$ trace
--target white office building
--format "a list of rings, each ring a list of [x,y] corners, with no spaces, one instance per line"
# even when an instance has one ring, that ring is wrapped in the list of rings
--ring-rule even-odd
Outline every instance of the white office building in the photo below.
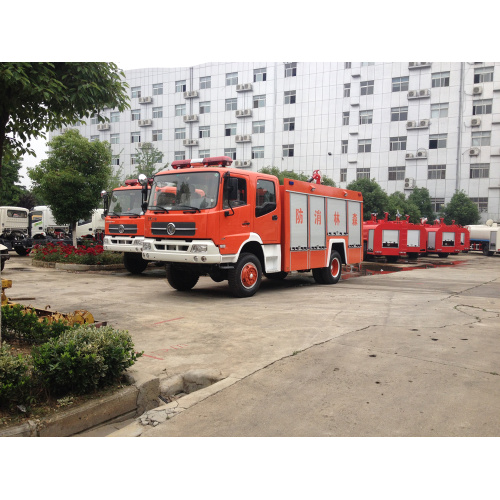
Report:
[[[76,127],[86,138],[111,142],[114,166],[122,166],[124,175],[132,174],[137,150],[144,143],[151,143],[164,154],[162,164],[180,159],[227,155],[233,158],[233,167],[255,171],[268,166],[310,174],[317,169],[343,187],[353,180],[364,177],[375,179],[388,194],[399,191],[409,194],[413,187],[427,187],[436,209],[448,202],[456,190],[463,190],[479,207],[484,222],[488,219],[500,220],[500,63],[486,62],[335,63],[279,62],[242,63],[209,63],[191,67],[138,69],[126,72],[131,108],[123,113],[110,109],[104,111],[110,123],[98,124],[95,119],[86,125]]]

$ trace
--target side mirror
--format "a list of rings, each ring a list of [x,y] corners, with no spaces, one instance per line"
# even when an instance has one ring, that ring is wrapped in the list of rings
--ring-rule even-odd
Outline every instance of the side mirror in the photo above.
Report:
[[[105,216],[108,214],[109,204],[109,199],[108,194],[104,189],[101,193],[101,197],[103,200],[104,211],[103,215]]]

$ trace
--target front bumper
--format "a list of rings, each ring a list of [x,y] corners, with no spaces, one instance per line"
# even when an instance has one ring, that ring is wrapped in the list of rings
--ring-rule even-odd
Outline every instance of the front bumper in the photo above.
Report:
[[[108,235],[104,237],[103,244],[103,249],[107,251],[120,252],[137,253],[141,253],[144,241],[144,237],[130,236],[110,236]]]

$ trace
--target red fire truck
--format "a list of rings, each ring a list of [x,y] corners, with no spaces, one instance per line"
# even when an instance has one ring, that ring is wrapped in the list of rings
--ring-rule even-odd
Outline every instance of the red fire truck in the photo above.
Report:
[[[137,179],[126,180],[125,185],[114,189],[109,198],[107,193],[103,192],[105,211],[105,234],[103,242],[103,250],[118,252],[123,252],[123,259],[125,267],[130,273],[139,274],[145,270],[148,263],[142,256],[142,246],[144,238],[144,215],[142,205],[152,182],[147,180],[146,176],[142,175]]]
[[[216,283],[227,279],[231,291],[235,297],[250,297],[258,291],[263,275],[271,279],[284,279],[290,271],[312,271],[315,282],[322,284],[335,284],[340,278],[343,264],[359,264],[362,260],[362,194],[357,192],[320,185],[318,175],[313,176],[316,183],[285,179],[281,187],[276,176],[228,168],[233,162],[228,156],[210,158],[173,161],[171,170],[163,171],[155,175],[145,216],[145,239],[142,247],[144,260],[166,262],[167,281],[177,290],[189,290],[194,287],[201,275],[209,275]]]
[[[468,251],[470,244],[470,233],[468,229],[455,224],[454,219],[451,225],[444,224],[444,218],[434,220],[434,225],[426,224],[424,225],[427,235],[427,249],[426,253],[436,254],[442,258],[446,258],[450,254],[457,254],[463,251]]]
[[[398,215],[395,221],[388,221],[389,214],[385,211],[383,219],[376,220],[376,214],[372,214],[371,220],[363,222],[363,241],[364,259],[367,260],[374,256],[384,256],[388,262],[395,262],[402,256],[406,254],[410,259],[416,259],[420,253],[426,253],[427,234],[423,225],[414,224],[409,222],[409,215],[403,221]]]

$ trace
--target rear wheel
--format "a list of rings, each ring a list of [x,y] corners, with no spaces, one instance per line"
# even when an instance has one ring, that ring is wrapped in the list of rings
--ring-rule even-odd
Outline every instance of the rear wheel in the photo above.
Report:
[[[386,257],[386,261],[389,263],[396,263],[398,261],[399,257],[400,256],[394,255],[389,255],[387,256]]]
[[[168,263],[165,267],[167,280],[171,287],[179,291],[187,291],[193,288],[199,280],[199,273],[190,266],[181,266],[176,264]]]
[[[138,254],[126,252],[123,256],[123,260],[125,267],[130,273],[135,274],[140,274],[147,268],[148,262],[142,258],[142,254],[136,253]]]
[[[231,291],[235,297],[249,297],[254,295],[257,291],[259,289],[262,277],[262,268],[259,260],[254,254],[248,253],[241,254],[235,267],[228,272],[228,283]]]
[[[489,251],[488,244],[489,243],[484,243],[482,247],[482,252],[484,256],[492,256],[494,252]]]
[[[439,253],[438,251],[438,257],[441,258],[447,258],[449,254],[447,253]]]
[[[16,246],[14,249],[16,253],[20,256],[25,256],[29,254],[30,251],[31,250],[24,247]]]
[[[313,277],[315,281],[319,284],[336,284],[340,280],[342,268],[342,263],[340,255],[337,251],[332,251],[329,266],[324,268],[313,269]]]
[[[411,260],[416,260],[418,258],[419,254],[417,253],[408,253],[407,256],[408,254],[408,259]]]

